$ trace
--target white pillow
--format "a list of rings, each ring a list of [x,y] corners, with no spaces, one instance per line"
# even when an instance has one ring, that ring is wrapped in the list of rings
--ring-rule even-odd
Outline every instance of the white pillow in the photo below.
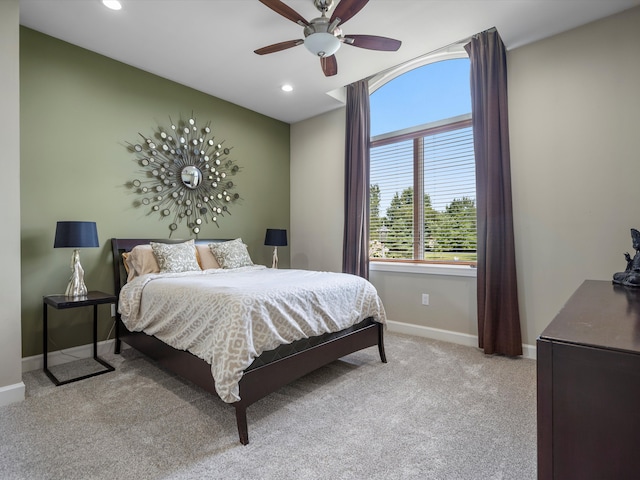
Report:
[[[127,282],[131,281],[137,276],[149,273],[160,273],[160,268],[150,245],[148,244],[135,246],[128,254],[123,254],[124,259],[128,275]]]

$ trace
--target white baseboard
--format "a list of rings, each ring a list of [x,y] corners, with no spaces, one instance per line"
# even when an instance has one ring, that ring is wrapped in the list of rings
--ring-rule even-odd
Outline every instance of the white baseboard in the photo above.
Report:
[[[23,382],[16,383],[16,384],[0,387],[0,406],[4,406],[7,405],[24,400],[25,396],[25,385]]]
[[[523,344],[523,358],[526,358],[536,360],[537,358],[537,349],[535,345]]]
[[[394,321],[388,320],[387,323],[389,331],[449,342],[461,345],[478,348],[478,337],[474,335],[423,326]],[[523,344],[523,358],[536,359],[536,347],[528,344]]]
[[[79,359],[90,358],[93,356],[93,343],[79,346],[48,353],[48,366],[53,366],[71,362]],[[30,371],[42,369],[44,365],[43,354],[22,358],[22,372],[25,373]],[[98,356],[108,352],[113,352],[115,339],[98,342]]]

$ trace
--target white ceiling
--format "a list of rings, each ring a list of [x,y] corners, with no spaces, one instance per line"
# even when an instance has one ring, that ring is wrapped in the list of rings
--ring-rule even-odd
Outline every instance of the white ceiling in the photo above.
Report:
[[[319,61],[302,46],[263,56],[252,53],[255,49],[278,42],[303,38],[302,27],[279,15],[256,0],[120,0],[124,7],[119,11],[108,10],[97,0],[20,0],[20,17],[22,25],[288,123],[293,123],[339,107],[340,103],[327,93],[495,26],[509,50],[639,5],[640,0],[372,0],[343,27],[343,33],[377,35],[400,39],[403,43],[398,52],[379,52],[343,45],[337,53],[338,75],[328,78],[323,75]],[[311,0],[283,0],[308,20],[320,16]],[[291,83],[295,90],[290,93],[281,92],[280,85]]]

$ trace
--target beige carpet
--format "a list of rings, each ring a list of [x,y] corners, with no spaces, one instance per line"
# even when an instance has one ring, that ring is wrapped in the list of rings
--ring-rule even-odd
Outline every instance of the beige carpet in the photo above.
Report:
[[[104,357],[116,366],[117,371],[56,388],[41,371],[26,373],[27,400],[0,408],[0,479],[9,479],[357,479],[487,479],[536,479],[536,450],[535,361],[486,356],[474,348],[388,333],[385,340],[389,364],[381,364],[375,347],[356,353],[317,371],[248,407],[250,445],[242,446],[238,441],[233,408],[198,388],[164,372],[134,350]],[[79,371],[88,367],[86,360],[55,368],[61,377],[63,368]]]

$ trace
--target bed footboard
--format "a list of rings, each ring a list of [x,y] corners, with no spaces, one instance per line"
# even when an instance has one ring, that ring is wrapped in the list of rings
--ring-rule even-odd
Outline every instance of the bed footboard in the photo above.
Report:
[[[236,415],[239,435],[241,443],[245,445],[249,442],[246,417],[246,408],[253,403],[265,396],[315,370],[351,353],[373,346],[378,345],[381,361],[386,363],[383,341],[383,325],[368,319],[359,324],[357,329],[340,336],[268,364],[252,369],[248,369],[244,374],[240,382],[240,401],[233,404],[236,409]]]

